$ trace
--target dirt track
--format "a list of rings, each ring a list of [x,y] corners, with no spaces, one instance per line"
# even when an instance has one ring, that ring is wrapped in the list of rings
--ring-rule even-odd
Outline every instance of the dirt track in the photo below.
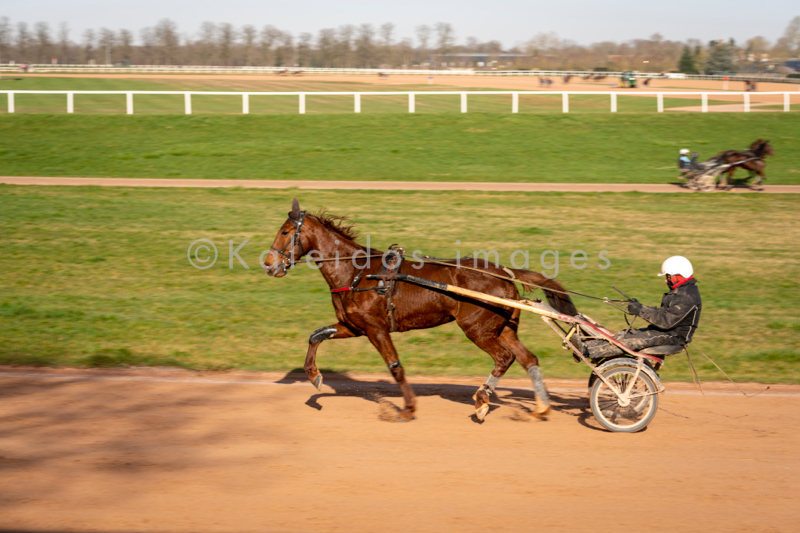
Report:
[[[0,176],[0,184],[27,185],[154,187],[219,188],[239,187],[245,188],[284,189],[290,188],[328,190],[404,190],[427,191],[484,191],[507,192],[599,192],[692,193],[696,191],[673,184],[604,184],[582,183],[520,183],[468,182],[408,182],[386,181],[327,181],[281,180],[149,179],[131,178],[81,178],[41,177],[8,177]],[[763,193],[800,193],[800,185],[763,185]],[[737,184],[731,192],[756,192],[752,187]],[[725,192],[721,188],[716,192]]]
[[[383,86],[418,84],[459,88],[472,88],[477,87],[512,90],[583,91],[606,91],[612,88],[618,88],[619,78],[610,77],[600,82],[592,82],[573,77],[570,83],[565,83],[558,77],[549,77],[553,82],[552,86],[542,87],[537,76],[519,76],[441,75],[391,75],[385,78],[373,75],[314,74],[306,73],[291,76],[270,74],[175,74],[153,73],[99,73],[83,74],[77,73],[47,74],[43,73],[23,74],[12,75],[18,77],[94,78],[111,79],[207,80],[252,81],[301,83],[305,81],[354,83],[362,83]],[[652,79],[648,86],[641,85],[636,89],[620,89],[624,93],[654,91],[719,91],[724,90],[745,91],[745,82],[729,82],[727,88],[723,81],[705,80]],[[800,90],[800,85],[793,84],[758,82],[758,90],[762,92],[774,91],[779,92]]]
[[[473,421],[470,397],[481,380],[411,377],[420,398],[419,418],[411,423],[392,423],[399,401],[394,385],[371,378],[329,379],[320,395],[303,378],[268,379],[264,376],[204,376],[196,379],[181,371],[127,371],[109,374],[57,370],[44,373],[0,372],[1,445],[0,529],[48,531],[260,532],[267,531],[610,531],[648,531],[795,532],[800,513],[795,501],[800,477],[797,444],[800,433],[798,386],[780,386],[748,400],[720,387],[714,396],[691,394],[690,385],[669,385],[659,413],[646,431],[632,436],[602,432],[588,411],[583,385],[575,382],[549,382],[556,412],[545,422],[527,416],[534,400],[525,381],[504,381],[485,424]]]

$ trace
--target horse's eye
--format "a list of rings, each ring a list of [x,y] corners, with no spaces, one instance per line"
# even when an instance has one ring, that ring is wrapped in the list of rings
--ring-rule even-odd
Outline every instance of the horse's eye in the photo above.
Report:
[[[288,235],[289,232],[288,231],[284,231],[283,230],[282,235]]]

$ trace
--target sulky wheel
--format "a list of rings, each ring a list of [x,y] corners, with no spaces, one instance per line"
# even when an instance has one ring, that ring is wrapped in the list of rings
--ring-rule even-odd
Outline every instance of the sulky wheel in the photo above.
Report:
[[[636,368],[628,366],[611,367],[602,376],[620,391],[625,392],[633,381],[630,396],[627,400],[619,398],[600,378],[595,381],[590,392],[590,404],[594,415],[601,424],[610,431],[632,433],[645,428],[655,415],[658,408],[658,389],[652,379],[645,372],[640,372],[634,383]]]

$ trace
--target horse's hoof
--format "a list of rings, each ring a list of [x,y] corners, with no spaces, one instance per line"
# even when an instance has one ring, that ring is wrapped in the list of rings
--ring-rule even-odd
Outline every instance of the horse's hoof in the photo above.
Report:
[[[398,421],[405,422],[412,421],[415,417],[413,411],[406,409],[402,409],[398,414]]]
[[[321,393],[322,389],[323,378],[321,374],[319,374],[313,379],[312,383],[316,389]]]
[[[548,405],[543,408],[539,407],[532,413],[531,414],[532,417],[538,419],[545,419],[547,415],[551,412],[551,407]]]
[[[478,420],[483,421],[488,413],[490,408],[489,404],[487,403],[483,404],[480,408],[476,409],[476,416]]]

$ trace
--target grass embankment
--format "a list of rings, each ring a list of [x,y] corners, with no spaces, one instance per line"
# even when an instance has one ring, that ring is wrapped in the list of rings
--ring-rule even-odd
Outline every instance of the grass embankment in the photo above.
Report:
[[[647,304],[657,304],[665,286],[655,274],[665,256],[682,253],[693,260],[704,298],[704,312],[695,341],[738,380],[800,382],[800,352],[797,348],[800,253],[797,248],[799,197],[788,195],[503,194],[496,193],[336,192],[237,190],[167,190],[0,186],[0,326],[3,332],[0,360],[4,364],[97,365],[131,364],[286,371],[301,367],[309,333],[335,321],[326,285],[319,274],[302,265],[284,279],[270,278],[257,267],[259,252],[268,248],[295,194],[303,207],[353,215],[363,235],[370,234],[372,245],[383,248],[392,243],[446,257],[479,249],[496,249],[506,264],[513,249],[530,250],[531,268],[540,271],[539,258],[543,250],[560,250],[560,280],[569,288],[591,294],[613,296],[612,283]],[[488,374],[491,359],[471,344],[453,323],[440,328],[394,336],[409,374]],[[586,377],[586,370],[573,363],[548,327],[533,315],[524,317],[520,337],[540,356],[547,377]],[[321,349],[321,368],[339,371],[385,371],[382,361],[365,339],[326,342]],[[187,246],[200,237],[214,241],[220,254],[214,268],[198,271],[187,263]],[[620,315],[601,303],[577,299],[579,309],[615,329],[625,327]],[[682,355],[667,362],[664,378],[689,380],[688,368]],[[235,259],[229,270],[228,240],[251,240],[240,253],[251,269],[246,271]],[[570,268],[569,253],[583,249],[590,258],[584,270]],[[721,378],[711,366],[696,356],[703,379]],[[612,267],[601,271],[598,255],[605,249]],[[516,365],[510,375],[523,376]]]
[[[385,115],[167,116],[7,115],[0,119],[1,175],[174,178],[537,182],[661,183],[675,181],[677,152],[681,148],[697,149],[705,159],[724,149],[744,149],[758,137],[770,138],[778,156],[768,158],[768,184],[800,184],[800,151],[789,149],[800,141],[800,126],[794,116],[778,113],[728,114],[708,115],[694,114],[546,115],[473,114],[461,115]]]

